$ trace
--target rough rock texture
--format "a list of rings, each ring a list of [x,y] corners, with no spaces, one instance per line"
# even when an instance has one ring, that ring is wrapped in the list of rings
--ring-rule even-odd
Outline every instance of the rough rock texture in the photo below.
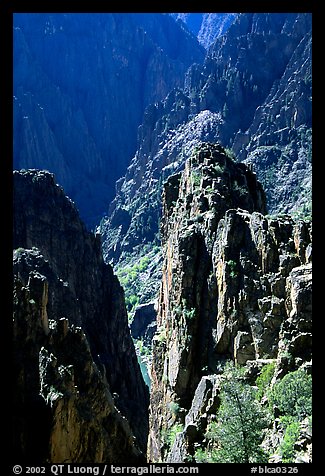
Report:
[[[99,237],[87,232],[72,201],[66,197],[61,187],[55,184],[53,175],[42,170],[14,171],[14,237],[15,313],[18,338],[16,364],[21,376],[17,378],[18,392],[23,401],[36,400],[54,426],[50,445],[48,440],[43,441],[50,452],[46,457],[57,461],[65,457],[79,461],[89,461],[93,459],[118,461],[122,448],[127,449],[131,459],[136,458],[140,451],[145,452],[148,428],[147,418],[148,392],[143,381],[128,326],[123,291],[110,266],[103,263]],[[18,451],[26,458],[36,449],[32,440],[26,436],[26,444]],[[34,364],[25,379],[23,370],[26,352]],[[64,451],[67,432],[79,432]],[[94,449],[88,449],[87,444],[94,438]],[[24,424],[24,412],[21,425],[31,431],[28,423]],[[130,427],[137,439],[133,445]],[[50,422],[43,430],[49,432],[51,427]],[[57,396],[51,396],[51,384]],[[56,418],[62,409],[62,421]],[[60,377],[65,379],[60,390]],[[119,434],[124,436],[119,443]],[[114,448],[120,448],[115,455]],[[114,406],[111,402],[114,393]]]
[[[285,212],[297,212],[304,207],[306,212],[310,212],[311,163],[311,14],[240,14],[224,36],[217,39],[208,51],[203,65],[195,64],[187,71],[183,89],[173,89],[163,101],[147,106],[138,137],[138,149],[124,177],[117,182],[115,200],[110,204],[108,220],[104,220],[101,226],[105,259],[117,262],[123,254],[135,249],[139,245],[157,240],[161,213],[161,199],[162,182],[169,176],[181,170],[194,147],[202,141],[219,142],[225,147],[232,147],[241,160],[254,164],[254,169],[267,194],[269,213]]]
[[[209,13],[203,15],[202,23],[199,30],[198,35],[198,40],[206,49],[210,47],[216,39],[222,35],[224,35],[238,16],[238,13]]]
[[[151,103],[163,99],[172,88],[182,85],[187,68],[194,62],[202,62],[204,53],[196,38],[174,21],[168,14],[133,13],[61,13],[57,14],[31,13],[17,13],[14,17],[14,167],[47,169],[55,174],[58,181],[77,205],[84,221],[93,227],[97,224],[106,210],[108,201],[113,198],[115,181],[123,174],[136,149],[137,127],[141,124],[145,107]]]
[[[163,101],[148,106],[138,133],[138,149],[125,174],[116,184],[116,195],[109,207],[107,219],[102,220],[99,230],[102,236],[104,258],[118,269],[140,260],[143,254],[144,244],[150,247],[160,245],[159,223],[162,215],[161,199],[163,184],[168,177],[182,170],[187,159],[200,142],[218,142],[234,151],[239,159],[254,169],[260,182],[265,190],[269,213],[274,214],[286,212],[303,219],[311,215],[311,16],[307,14],[240,14],[224,35],[218,38],[208,51],[203,65],[193,65],[187,72],[183,89],[173,89]],[[144,288],[150,292],[141,293],[140,303],[144,304],[156,298],[159,288],[162,255],[158,251],[149,273],[143,277]],[[134,288],[131,294],[138,294]]]
[[[215,41],[215,39],[224,34],[235,20],[238,15],[237,13],[170,13],[176,20],[181,21],[186,24],[187,28],[195,35],[196,35],[201,45],[208,49],[211,44]]]
[[[290,212],[303,216],[311,213],[311,179],[312,159],[311,154],[312,146],[312,70],[311,60],[312,40],[311,31],[305,34],[295,50],[280,80],[276,82],[262,105],[258,107],[251,125],[245,133],[238,133],[234,141],[233,148],[238,158],[246,163],[252,164],[268,196],[268,204],[270,211],[276,211],[282,213]]]
[[[181,463],[189,459],[189,456],[193,454],[195,449],[195,443],[202,441],[207,424],[211,415],[215,415],[220,404],[219,391],[220,393],[220,376],[216,375],[210,375],[202,377],[197,387],[189,410],[185,417],[184,429],[178,433],[174,442],[167,455],[166,462]]]
[[[46,461],[54,463],[77,463],[111,462],[120,463],[125,461],[136,464],[144,461],[144,457],[137,444],[127,420],[117,409],[112,398],[110,387],[103,373],[94,361],[87,338],[81,327],[71,324],[65,317],[55,320],[49,319],[47,313],[47,304],[49,288],[47,277],[34,269],[29,258],[36,258],[44,267],[48,266],[43,257],[34,249],[15,252],[15,272],[23,262],[30,270],[27,284],[20,276],[19,271],[15,273],[14,284],[14,338],[13,342],[14,360],[14,453],[16,459],[31,463],[41,463]]]
[[[203,66],[195,65],[189,70],[185,83],[185,91],[199,110],[208,109],[214,112],[221,112],[224,122],[221,135],[218,139],[224,146],[231,147],[238,158],[253,163],[258,177],[266,191],[270,213],[283,212],[297,212],[305,205],[306,212],[310,210],[311,192],[311,126],[312,122],[311,105],[312,92],[311,51],[312,35],[311,14],[241,14],[231,26],[225,35],[217,39],[208,52]]]
[[[276,360],[275,379],[311,361],[311,225],[285,216],[274,219],[266,216],[265,195],[254,174],[243,164],[234,162],[221,147],[213,144],[203,144],[187,162],[183,173],[169,177],[164,187],[163,216],[161,230],[165,255],[157,318],[158,331],[153,341],[152,385],[150,413],[149,459],[153,461],[165,460],[181,462],[194,453],[194,443],[200,441],[207,422],[207,407],[213,406],[215,413],[218,397],[218,377],[221,362],[229,358],[239,365],[252,361],[258,362]],[[177,435],[172,448],[167,448],[162,435],[177,424],[186,425]]]
[[[138,306],[135,311],[134,315],[133,320],[130,327],[132,337],[136,339],[142,339],[146,345],[150,344],[154,333],[156,332],[156,317],[157,311],[156,306],[156,302],[151,302],[151,303]]]

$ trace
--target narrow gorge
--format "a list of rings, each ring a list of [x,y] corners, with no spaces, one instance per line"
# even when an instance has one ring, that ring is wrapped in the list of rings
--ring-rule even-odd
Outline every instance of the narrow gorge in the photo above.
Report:
[[[207,443],[205,433],[211,424],[218,422],[223,381],[229,361],[244,371],[241,377],[252,389],[265,368],[273,366],[270,388],[275,388],[285,377],[302,369],[306,376],[311,375],[312,224],[286,216],[275,218],[267,216],[265,194],[254,173],[243,163],[236,162],[219,144],[201,143],[187,160],[184,171],[169,177],[164,186],[161,232],[164,259],[158,304],[157,328],[152,337],[152,355],[150,405],[148,388],[144,383],[129,330],[123,291],[110,265],[103,263],[99,236],[86,231],[72,202],[55,182],[51,173],[33,170],[14,172],[15,195],[14,234],[14,267],[15,433],[17,454],[27,462],[36,456],[45,462],[107,462],[138,464],[147,462],[199,462],[198,449],[205,450]],[[266,446],[269,460],[276,462],[285,432],[278,417],[265,426],[265,439],[259,443]],[[308,416],[300,422],[301,445],[295,452],[295,462],[311,462],[311,437]],[[268,398],[265,392],[264,405]]]
[[[14,13],[13,164],[13,241],[12,464],[107,464],[133,467],[151,465],[239,463],[289,464],[312,463],[312,64],[312,15],[303,13]]]

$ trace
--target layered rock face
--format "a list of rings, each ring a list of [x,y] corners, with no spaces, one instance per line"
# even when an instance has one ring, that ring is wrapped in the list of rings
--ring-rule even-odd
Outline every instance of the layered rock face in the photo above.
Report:
[[[100,247],[100,239],[86,230],[73,203],[55,183],[53,175],[43,170],[14,171],[14,317],[15,381],[15,452],[24,460],[39,458],[43,461],[62,462],[144,461],[148,428],[148,390],[143,380],[130,334],[122,289],[110,266],[104,264]],[[37,414],[45,416],[35,425]]]
[[[254,369],[271,361],[276,362],[275,380],[288,372],[311,363],[311,225],[301,221],[296,222],[288,216],[272,219],[266,215],[265,195],[255,175],[243,164],[234,162],[219,145],[203,143],[186,163],[184,172],[169,177],[164,186],[162,232],[164,261],[158,308],[157,333],[153,341],[152,385],[150,411],[149,460],[156,461],[184,462],[194,454],[196,444],[201,442],[211,414],[216,414],[219,404],[221,365],[227,358],[240,366],[250,364]],[[182,427],[172,447],[166,445],[165,434],[175,429],[178,424]]]
[[[204,51],[195,37],[179,25],[167,14],[122,14],[116,13],[82,14],[37,14],[30,13],[14,15],[14,165],[16,169],[27,168],[46,169],[54,173],[70,197],[75,201],[86,224],[94,227],[107,209],[107,204],[113,197],[115,181],[123,174],[136,149],[137,127],[141,124],[144,110],[147,105],[164,98],[173,87],[182,85],[187,68],[194,62],[202,62]]]

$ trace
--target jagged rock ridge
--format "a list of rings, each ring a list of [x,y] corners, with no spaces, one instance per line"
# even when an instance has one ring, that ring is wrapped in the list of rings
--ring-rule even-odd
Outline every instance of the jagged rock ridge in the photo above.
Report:
[[[157,333],[153,341],[152,387],[150,413],[149,458],[153,461],[185,462],[194,455],[195,447],[202,443],[202,437],[211,417],[217,413],[220,389],[220,364],[228,359],[240,366],[249,365],[256,371],[271,361],[276,363],[274,381],[289,372],[302,367],[311,372],[311,225],[302,221],[295,221],[289,216],[273,219],[265,216],[265,195],[254,174],[243,164],[233,162],[219,145],[205,144],[200,147],[186,163],[184,172],[169,177],[164,187],[162,234],[164,261],[158,308]],[[162,435],[182,425],[174,445],[168,448]]]
[[[117,182],[115,200],[110,204],[108,220],[101,225],[105,258],[116,261],[138,245],[152,241],[157,234],[161,207],[160,198],[161,183],[170,175],[183,167],[192,146],[202,141],[219,142],[226,147],[232,147],[237,156],[248,163],[252,163],[259,179],[266,189],[269,213],[286,212],[299,213],[303,208],[308,215],[311,208],[311,16],[307,14],[241,14],[224,35],[216,40],[209,50],[203,65],[194,65],[188,69],[183,89],[172,90],[163,101],[149,106],[145,112],[143,123],[139,129],[138,149],[124,177]]]
[[[171,15],[177,20],[179,20],[186,24],[189,30],[196,35],[200,43],[207,49],[219,36],[223,35],[235,20],[238,15],[237,13],[172,13]]]
[[[14,171],[14,335],[15,399],[14,412],[15,454],[24,460],[63,462],[120,462],[128,460],[131,464],[145,460],[148,425],[148,390],[143,380],[128,326],[123,290],[109,265],[104,264],[100,244],[100,238],[87,231],[80,219],[75,205],[55,182],[53,175],[43,170]],[[44,416],[37,425],[38,414]]]
[[[202,62],[204,51],[197,39],[173,20],[168,14],[86,13],[49,14],[15,13],[14,18],[14,169],[31,168],[46,169],[54,173],[70,197],[75,201],[86,224],[93,227],[98,223],[113,196],[115,182],[124,172],[136,148],[137,127],[142,121],[143,111],[148,104],[163,99],[172,88],[181,85],[187,68],[194,62]]]
[[[263,185],[268,197],[269,210],[285,213],[290,212],[304,217],[311,214],[312,138],[312,81],[311,58],[312,39],[311,32],[307,32],[298,45],[291,58],[281,79],[274,85],[264,103],[257,109],[251,125],[244,134],[238,132],[232,148],[241,161],[252,164]]]

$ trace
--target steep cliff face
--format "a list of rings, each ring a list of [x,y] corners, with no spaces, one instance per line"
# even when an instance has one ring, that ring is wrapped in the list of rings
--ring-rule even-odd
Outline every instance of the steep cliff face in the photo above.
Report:
[[[312,81],[311,58],[312,40],[311,32],[305,34],[296,48],[281,78],[274,86],[262,105],[257,109],[251,125],[244,134],[238,133],[234,141],[233,148],[239,159],[252,164],[267,193],[270,210],[285,213],[289,211],[299,216],[311,215],[312,129]]]
[[[36,455],[37,447],[32,435],[42,442],[44,460],[59,462],[121,461],[122,456],[134,462],[144,460],[148,428],[148,390],[143,381],[128,326],[123,291],[110,266],[103,263],[99,237],[88,232],[80,219],[73,203],[55,183],[53,175],[42,170],[14,171],[14,309],[16,385],[17,390],[16,421],[16,450],[25,460]],[[35,416],[39,410],[46,416],[40,423],[41,429],[39,433],[33,426]]]
[[[208,13],[204,14],[198,35],[198,40],[207,50],[218,37],[226,33],[226,32],[239,15],[238,13]]]
[[[203,51],[195,37],[179,25],[167,14],[28,14],[14,15],[14,168],[33,168],[46,169],[54,173],[70,197],[76,202],[82,217],[87,224],[93,226],[98,223],[113,194],[115,181],[123,174],[136,148],[137,127],[141,123],[144,109],[147,105],[165,97],[171,88],[182,85],[185,72],[192,63],[203,61]]]
[[[50,462],[55,463],[71,462],[76,463],[113,462],[118,463],[125,461],[135,464],[146,461],[139,445],[135,440],[129,423],[117,408],[112,396],[112,391],[103,371],[103,367],[95,363],[87,337],[81,327],[71,323],[69,319],[47,312],[48,295],[53,295],[53,288],[46,277],[50,274],[49,264],[35,248],[33,250],[17,249],[14,256],[14,338],[13,342],[14,358],[14,377],[13,428],[14,440],[13,455],[21,461],[32,463]],[[21,276],[22,268],[29,271],[27,283]]]
[[[207,50],[215,40],[220,36],[224,34],[235,20],[239,14],[237,13],[172,13],[171,15],[177,20],[179,20],[186,24],[187,28],[195,35],[196,35],[201,45]]]
[[[221,112],[224,120],[219,139],[224,146],[231,147],[240,160],[248,159],[256,165],[255,171],[267,194],[268,206],[271,213],[282,212],[297,212],[298,207],[305,205],[306,210],[310,210],[311,140],[311,126],[312,122],[311,107],[311,42],[312,28],[310,14],[247,14],[239,16],[224,36],[218,38],[209,51],[203,66],[192,66],[185,82],[185,91],[200,110],[208,109],[214,112]],[[293,177],[287,182],[288,169],[292,169],[295,176],[297,171],[300,176],[296,184]]]
[[[158,307],[157,330],[153,343],[152,383],[150,413],[149,458],[153,461],[185,462],[194,457],[195,450],[202,442],[209,422],[215,418],[220,404],[220,386],[224,361],[231,360],[238,366],[251,366],[258,373],[262,366],[270,362],[275,362],[275,381],[291,371],[310,364],[311,356],[311,226],[303,221],[296,222],[287,215],[275,220],[266,216],[265,195],[254,174],[243,164],[235,163],[219,145],[203,144],[186,163],[184,172],[169,177],[164,187],[162,234],[164,261]],[[176,430],[178,436],[171,441],[170,435]]]
[[[168,176],[182,169],[191,149],[201,141],[219,142],[226,147],[232,147],[239,158],[253,164],[258,177],[266,190],[269,212],[296,212],[304,206],[307,213],[310,209],[311,167],[311,14],[241,14],[224,35],[218,38],[210,48],[203,64],[190,67],[186,75],[184,88],[171,91],[163,101],[150,105],[145,111],[143,123],[139,129],[138,149],[124,177],[117,182],[115,200],[110,204],[108,221],[102,224],[104,255],[117,261],[123,252],[128,252],[139,244],[152,241],[158,231],[158,219],[161,208],[160,196],[161,184]]]

